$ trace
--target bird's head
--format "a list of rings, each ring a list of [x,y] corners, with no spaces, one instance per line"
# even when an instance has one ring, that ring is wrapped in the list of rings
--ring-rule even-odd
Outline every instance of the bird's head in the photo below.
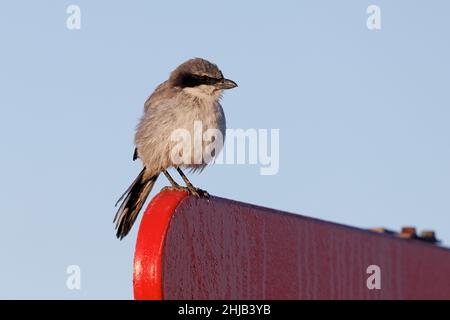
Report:
[[[199,58],[195,58],[187,61],[180,65],[172,72],[169,80],[173,86],[182,88],[187,93],[203,98],[219,98],[223,90],[230,89],[238,86],[234,81],[225,78],[219,68],[214,64],[204,59]]]

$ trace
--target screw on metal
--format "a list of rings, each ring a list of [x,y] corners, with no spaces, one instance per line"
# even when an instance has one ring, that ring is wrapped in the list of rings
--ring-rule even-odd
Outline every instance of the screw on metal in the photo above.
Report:
[[[423,230],[420,235],[420,240],[427,242],[434,243],[436,243],[440,242],[436,237],[436,235],[434,231],[430,230]]]
[[[399,237],[404,238],[413,239],[417,239],[417,232],[415,227],[407,226],[409,227],[403,227],[401,231],[398,235]]]

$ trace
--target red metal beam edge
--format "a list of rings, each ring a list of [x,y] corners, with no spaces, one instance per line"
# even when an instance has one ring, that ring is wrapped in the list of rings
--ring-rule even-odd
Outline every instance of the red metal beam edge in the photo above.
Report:
[[[170,221],[175,210],[182,200],[188,196],[188,193],[183,191],[164,191],[156,195],[152,200],[145,211],[139,229],[135,248],[133,280],[134,296],[135,300],[162,300],[163,296],[162,289],[162,260],[165,237]]]

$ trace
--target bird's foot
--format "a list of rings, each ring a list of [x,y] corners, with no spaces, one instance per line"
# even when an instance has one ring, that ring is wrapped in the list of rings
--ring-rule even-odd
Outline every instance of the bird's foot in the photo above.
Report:
[[[165,186],[161,191],[161,192],[166,191],[183,191],[187,192],[191,195],[197,198],[210,198],[210,196],[208,192],[199,188],[193,187],[194,186],[189,187],[177,186]]]
[[[194,196],[198,198],[206,198],[206,199],[210,198],[210,194],[205,190],[201,190],[203,189],[192,187],[193,190],[189,192]]]
[[[196,197],[197,198],[206,198],[206,199],[210,198],[210,196],[208,192],[199,188],[197,188],[191,185],[188,185],[186,188],[192,196]]]
[[[179,186],[166,186],[161,189],[161,192],[170,191],[180,191],[189,192],[187,193],[191,192],[185,187]]]

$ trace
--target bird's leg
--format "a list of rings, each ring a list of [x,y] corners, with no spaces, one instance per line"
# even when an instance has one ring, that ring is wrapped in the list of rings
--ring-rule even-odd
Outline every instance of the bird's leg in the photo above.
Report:
[[[174,188],[179,188],[181,187],[170,175],[167,171],[168,170],[163,170],[163,172],[166,177]]]
[[[176,169],[185,182],[188,189],[191,194],[199,198],[202,197],[209,198],[210,195],[209,194],[207,191],[194,187],[187,177],[185,175],[182,170],[178,167]]]
[[[189,190],[185,190],[188,188],[180,186],[170,175],[167,170],[164,170],[162,171],[168,180],[171,184],[171,186],[167,186],[162,189],[162,191],[177,191],[181,190],[190,192]]]

